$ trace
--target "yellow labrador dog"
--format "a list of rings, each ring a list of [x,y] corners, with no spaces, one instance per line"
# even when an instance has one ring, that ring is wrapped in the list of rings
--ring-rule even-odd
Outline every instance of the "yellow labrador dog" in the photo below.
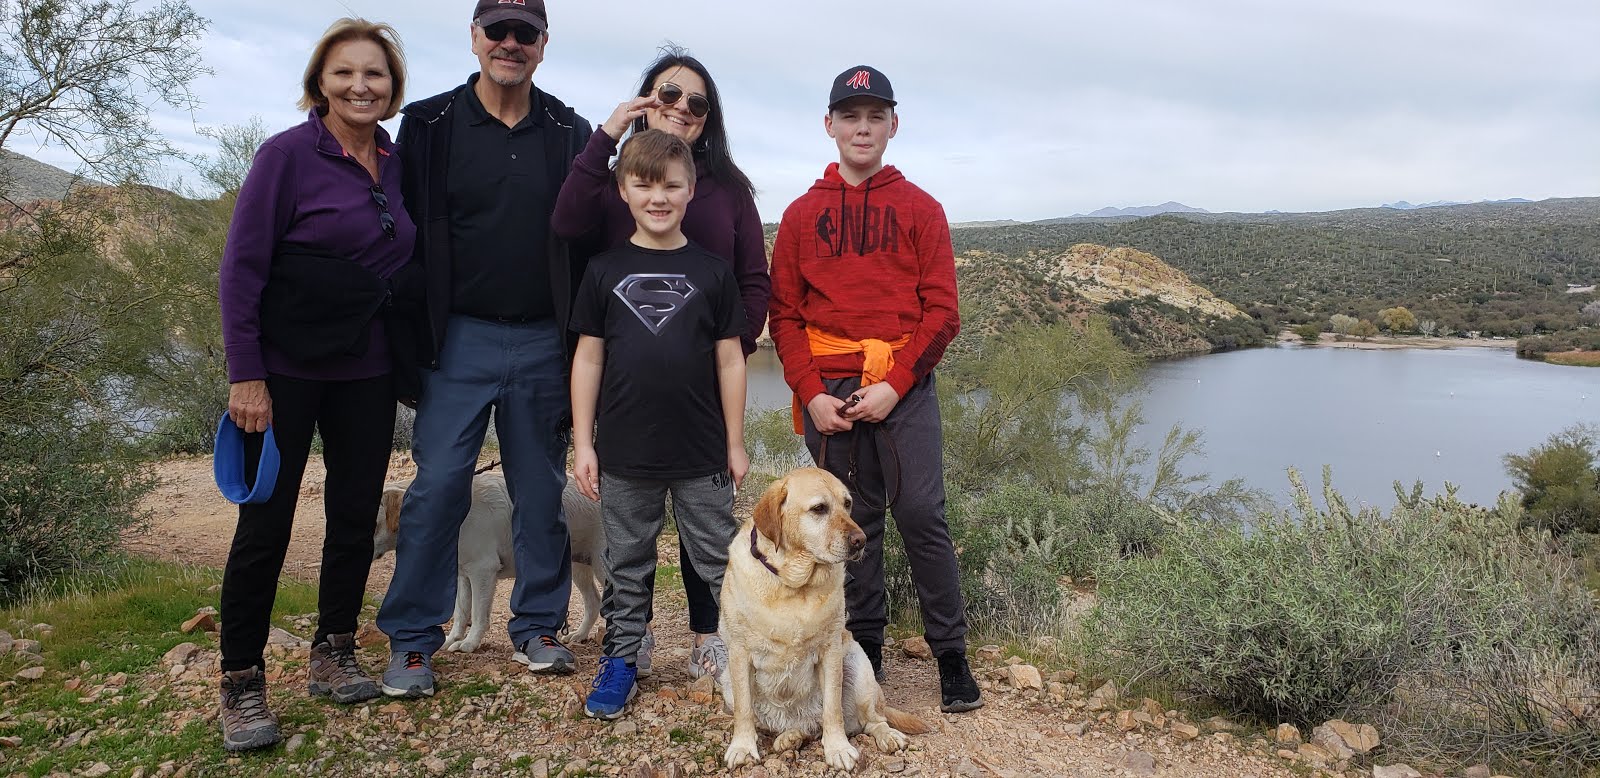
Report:
[[[512,504],[502,473],[487,472],[474,475],[469,510],[458,535],[457,601],[444,647],[447,651],[472,653],[480,647],[488,625],[497,580],[516,577],[512,529]],[[598,503],[583,496],[570,478],[562,496],[562,506],[568,524],[572,558],[572,582],[583,598],[584,618],[577,630],[564,633],[565,640],[587,641],[598,619],[604,582],[600,574],[605,545]],[[405,484],[389,484],[383,492],[374,537],[374,561],[395,549],[399,530],[399,517],[406,489]]]
[[[862,554],[866,536],[850,516],[851,497],[839,479],[819,468],[802,468],[770,485],[730,547],[730,558],[722,589],[720,631],[729,649],[729,663],[722,679],[722,694],[733,711],[734,731],[724,759],[729,768],[760,762],[756,730],[774,733],[773,751],[793,750],[820,734],[828,766],[852,771],[860,755],[848,738],[864,731],[884,754],[905,748],[907,735],[928,732],[928,726],[914,716],[888,706],[864,652],[845,629],[845,562]]]

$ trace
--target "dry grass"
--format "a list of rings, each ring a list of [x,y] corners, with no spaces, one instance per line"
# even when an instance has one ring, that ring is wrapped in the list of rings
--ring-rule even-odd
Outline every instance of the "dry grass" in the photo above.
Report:
[[[1576,366],[1600,367],[1600,351],[1570,351],[1568,352],[1554,352],[1545,354],[1544,358],[1546,362],[1554,364]]]

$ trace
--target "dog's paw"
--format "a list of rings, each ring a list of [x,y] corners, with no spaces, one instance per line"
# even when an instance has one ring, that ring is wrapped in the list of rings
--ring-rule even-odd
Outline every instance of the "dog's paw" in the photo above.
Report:
[[[825,736],[823,742],[826,763],[832,768],[847,771],[853,770],[860,756],[859,751],[845,738],[841,736],[836,739],[831,739]]]
[[[469,637],[452,643],[448,643],[446,647],[446,651],[465,653],[473,653],[481,646],[481,638],[475,639]]]
[[[806,743],[807,737],[798,730],[788,730],[777,736],[773,741],[772,750],[776,753],[782,753],[797,750]]]
[[[725,754],[724,761],[727,768],[732,769],[745,765],[759,764],[760,756],[756,741],[752,738],[743,741],[736,738],[729,746]]]
[[[909,738],[903,733],[886,723],[880,722],[866,727],[865,731],[873,740],[879,751],[886,754],[895,753],[904,749],[909,745]]]

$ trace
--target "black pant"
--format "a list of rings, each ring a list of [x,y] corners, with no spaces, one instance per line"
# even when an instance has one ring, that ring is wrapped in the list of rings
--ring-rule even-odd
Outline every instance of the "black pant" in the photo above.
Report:
[[[289,544],[294,515],[314,430],[321,434],[326,475],[324,494],[326,525],[319,588],[319,623],[312,643],[320,643],[329,635],[355,631],[372,558],[374,528],[392,444],[395,409],[391,377],[386,376],[352,381],[319,381],[270,376],[267,381],[281,470],[271,498],[265,503],[240,506],[238,523],[225,569],[220,599],[222,671],[233,671],[261,665],[279,576]],[[263,435],[247,435],[246,472],[253,477],[259,458]]]
[[[824,437],[817,432],[808,414],[803,414],[806,442],[815,460],[844,482],[854,496],[852,517],[868,537],[863,559],[848,564],[845,588],[848,614],[847,627],[857,639],[882,642],[887,621],[883,544],[886,514],[892,514],[904,544],[929,646],[937,654],[949,649],[964,649],[967,626],[956,556],[946,520],[940,415],[933,374],[915,383],[881,424],[856,423],[851,431]],[[829,394],[843,399],[860,386],[860,378],[823,379]]]

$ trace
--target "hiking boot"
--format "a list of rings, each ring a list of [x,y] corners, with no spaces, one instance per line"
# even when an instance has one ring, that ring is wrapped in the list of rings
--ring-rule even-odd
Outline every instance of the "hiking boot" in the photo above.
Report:
[[[382,691],[386,696],[411,699],[435,695],[435,678],[431,665],[431,656],[418,651],[397,651],[392,653],[382,680]]]
[[[331,634],[311,649],[308,687],[310,694],[330,696],[336,703],[350,704],[373,699],[381,695],[378,686],[362,669],[355,656],[355,643],[353,633]]]
[[[645,634],[641,641],[636,654],[635,661],[636,672],[639,677],[649,677],[652,673],[653,652],[655,647],[655,639],[652,631],[647,627]]]
[[[875,680],[881,684],[886,681],[886,673],[883,667],[882,650],[882,643],[858,639],[857,642],[865,654],[872,668]]]
[[[627,704],[637,692],[636,675],[636,665],[629,665],[622,657],[601,657],[599,671],[585,702],[585,715],[604,720],[614,720],[622,715]]]
[[[964,651],[957,649],[948,649],[937,656],[940,677],[941,699],[941,711],[950,713],[974,710],[984,705],[979,688],[971,673]]]
[[[277,720],[267,705],[264,674],[260,667],[252,667],[244,670],[223,672],[221,683],[221,707],[219,717],[226,752],[235,752],[263,748],[280,742],[281,736]]]
[[[728,663],[728,648],[719,634],[713,634],[706,637],[701,645],[693,647],[690,652],[688,668],[691,677],[697,679],[704,676],[710,676],[715,684],[720,685],[720,679]]]
[[[527,666],[531,672],[543,674],[571,674],[575,669],[575,655],[551,634],[541,634],[526,642],[513,654],[512,659]]]

